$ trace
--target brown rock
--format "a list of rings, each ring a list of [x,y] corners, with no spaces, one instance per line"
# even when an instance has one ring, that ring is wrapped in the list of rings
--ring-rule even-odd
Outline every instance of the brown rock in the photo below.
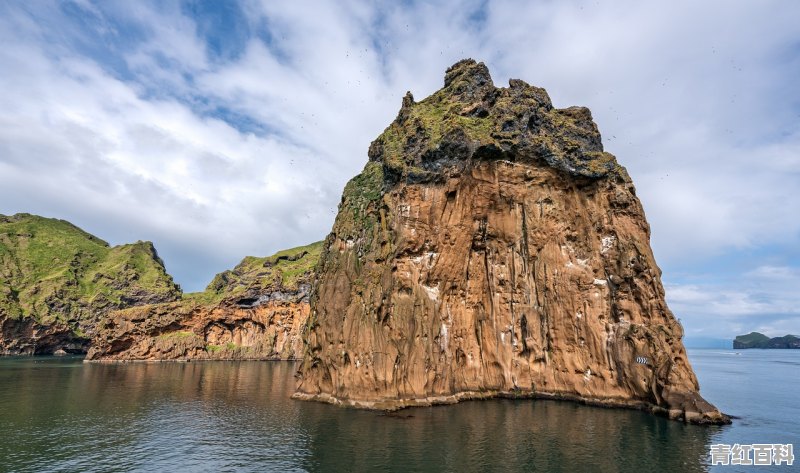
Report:
[[[299,332],[308,317],[309,307],[307,300],[292,301],[274,301],[252,308],[243,308],[225,304],[214,307],[181,303],[164,304],[139,307],[117,312],[101,329],[86,357],[88,361],[237,360],[289,360],[298,358],[302,353],[302,340]]]
[[[143,306],[116,312],[99,326],[87,356],[86,361],[245,360],[290,360],[299,358],[302,353],[301,329],[305,324],[310,310],[308,299],[313,268],[318,261],[321,245],[319,241],[311,245],[285,250],[266,258],[246,257],[233,269],[217,275],[204,292],[186,295],[180,302]]]
[[[11,216],[0,215],[0,355],[36,355],[53,354],[59,350],[69,353],[85,353],[97,326],[111,311],[140,305],[175,301],[181,297],[181,290],[167,273],[163,263],[151,242],[141,241],[131,244],[113,246],[66,221],[22,213]]]
[[[681,341],[683,330],[667,306],[658,268],[649,245],[649,227],[629,175],[603,147],[589,110],[584,108],[553,109],[546,91],[513,79],[509,88],[495,88],[484,65],[467,59],[448,69],[444,88],[418,104],[408,95],[395,122],[370,146],[370,163],[347,185],[332,232],[326,240],[311,301],[306,353],[298,373],[297,398],[365,408],[390,409],[499,396],[562,398],[591,404],[639,408],[694,423],[729,423],[729,418],[703,399]]]

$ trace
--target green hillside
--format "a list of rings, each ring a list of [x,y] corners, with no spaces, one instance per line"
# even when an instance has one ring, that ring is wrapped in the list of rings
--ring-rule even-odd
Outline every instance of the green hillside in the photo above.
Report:
[[[800,348],[800,338],[793,335],[786,335],[782,337],[778,337],[770,338],[758,332],[752,332],[746,335],[741,335],[736,337],[733,343],[733,349],[759,348],[766,349],[795,349]]]
[[[198,356],[202,359],[228,359],[255,356],[259,359],[276,356],[273,350],[278,332],[295,337],[290,321],[286,326],[281,320],[286,314],[276,316],[276,325],[267,327],[272,333],[259,351],[248,351],[250,347],[237,347],[235,343],[219,344],[215,334],[209,341],[209,328],[224,326],[229,330],[255,316],[256,312],[239,309],[251,309],[272,301],[288,302],[283,308],[298,317],[305,317],[313,279],[320,256],[323,241],[282,251],[267,257],[245,257],[237,266],[216,275],[204,291],[185,294],[176,302],[138,306],[115,312],[98,324],[98,329],[87,356],[87,360],[110,359],[191,359]],[[277,356],[285,358],[291,353],[300,354],[298,345],[293,348],[288,344]],[[186,350],[200,350],[199,354]]]
[[[181,291],[166,271],[151,242],[140,242],[112,247],[106,242],[65,221],[26,214],[19,214],[9,217],[0,215],[0,327],[0,353],[39,351],[46,348],[36,348],[36,334],[72,331],[70,336],[87,340],[98,320],[110,310],[141,304],[171,301],[179,298]]]
[[[280,251],[273,255],[265,257],[246,256],[234,269],[217,274],[203,292],[186,294],[183,298],[189,302],[212,304],[227,300],[231,300],[239,298],[256,297],[265,293],[276,290],[297,291],[299,284],[308,284],[319,259],[323,241]]]

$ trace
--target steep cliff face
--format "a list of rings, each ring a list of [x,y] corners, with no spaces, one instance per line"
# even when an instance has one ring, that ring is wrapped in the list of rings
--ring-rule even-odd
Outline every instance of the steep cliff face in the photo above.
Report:
[[[310,281],[322,247],[320,243],[286,250],[265,258],[247,257],[233,269],[216,275],[204,293],[186,294],[180,302],[139,307],[113,313],[100,327],[86,359],[92,361],[262,359],[296,359],[302,355],[302,339],[300,332],[305,325],[309,312]]]
[[[699,387],[682,343],[682,329],[665,303],[659,271],[649,245],[649,227],[629,175],[602,146],[600,135],[587,108],[554,109],[545,91],[513,79],[508,88],[495,88],[484,64],[466,59],[447,70],[444,88],[417,104],[408,93],[396,120],[370,145],[368,165],[346,186],[332,232],[326,239],[312,300],[307,332],[307,350],[298,374],[297,399],[316,400],[358,407],[388,409],[497,396],[565,398],[600,405],[634,407],[697,423],[725,423],[730,421],[698,394]]]
[[[0,217],[0,354],[47,354],[62,350],[68,352],[85,352],[98,323],[112,310],[143,304],[173,301],[180,297],[181,291],[166,271],[151,242],[141,242],[113,247],[65,221],[24,214]]]

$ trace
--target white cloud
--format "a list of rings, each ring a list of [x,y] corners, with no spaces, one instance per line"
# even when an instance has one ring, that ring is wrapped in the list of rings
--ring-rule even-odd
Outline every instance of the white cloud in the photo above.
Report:
[[[440,87],[445,67],[466,56],[486,61],[498,86],[514,76],[548,89],[556,106],[589,105],[607,146],[632,173],[652,226],[654,251],[662,267],[687,268],[717,261],[738,250],[795,247],[800,243],[800,189],[800,94],[793,80],[800,72],[799,4],[781,2],[683,1],[658,4],[635,2],[490,2],[480,11],[481,2],[396,4],[381,10],[360,2],[314,3],[311,15],[307,3],[244,2],[249,37],[239,54],[211,58],[193,19],[175,5],[142,3],[82,3],[81,22],[63,12],[69,4],[4,3],[0,20],[0,169],[0,212],[30,211],[66,218],[114,242],[153,238],[176,278],[194,290],[246,254],[263,254],[323,237],[329,230],[342,187],[365,163],[368,144],[394,117],[406,89],[420,99]],[[770,291],[753,292],[725,275],[711,273],[703,283],[669,288],[674,306],[727,319],[786,309],[792,300]],[[238,129],[219,118],[228,112],[239,115]],[[268,27],[269,42],[251,33]],[[694,328],[708,323],[688,315]]]
[[[521,11],[507,3],[492,2],[492,44],[515,45],[502,53],[498,68],[547,88],[557,106],[577,104],[589,106],[603,134],[605,145],[631,172],[653,228],[653,241],[657,256],[676,261],[688,261],[735,248],[797,241],[800,221],[790,217],[800,204],[800,194],[796,191],[800,168],[799,92],[791,89],[789,78],[800,71],[797,52],[800,30],[777,3],[756,5],[739,2],[673,2],[656,5],[644,2],[617,2],[613,6],[584,3],[531,5]]]
[[[667,301],[674,313],[681,318],[690,335],[712,334],[732,336],[756,330],[765,332],[773,336],[783,335],[788,332],[797,333],[800,325],[800,269],[786,266],[764,265],[738,275],[730,276],[721,281],[706,277],[707,282],[695,284],[666,284]]]
[[[103,237],[119,242],[135,238],[154,239],[172,270],[196,287],[208,281],[215,271],[233,264],[246,254],[261,254],[324,237],[332,219],[330,209],[336,202],[325,161],[315,163],[308,150],[277,139],[239,132],[221,120],[196,115],[189,107],[173,99],[146,100],[137,93],[136,87],[113,77],[96,63],[78,55],[63,55],[54,61],[38,45],[21,45],[17,48],[0,50],[0,60],[7,70],[15,72],[0,78],[3,94],[0,98],[0,141],[4,212],[29,211],[70,219]],[[204,273],[192,278],[197,257],[206,259]],[[183,261],[170,258],[186,252]],[[306,163],[306,167],[293,167],[292,162]]]

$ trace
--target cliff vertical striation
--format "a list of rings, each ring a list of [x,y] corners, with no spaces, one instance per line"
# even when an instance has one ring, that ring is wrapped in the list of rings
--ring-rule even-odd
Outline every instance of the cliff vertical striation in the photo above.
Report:
[[[366,168],[346,185],[333,228],[324,243],[306,329],[306,351],[298,373],[297,398],[365,408],[388,409],[498,396],[560,398],[600,405],[638,408],[694,423],[726,423],[730,420],[699,395],[699,387],[682,343],[683,330],[667,306],[659,271],[649,244],[650,230],[630,176],[604,148],[590,111],[584,107],[554,108],[545,90],[512,79],[508,88],[495,87],[485,65],[466,59],[448,69],[443,88],[419,103],[408,93],[394,122],[370,145]]]

